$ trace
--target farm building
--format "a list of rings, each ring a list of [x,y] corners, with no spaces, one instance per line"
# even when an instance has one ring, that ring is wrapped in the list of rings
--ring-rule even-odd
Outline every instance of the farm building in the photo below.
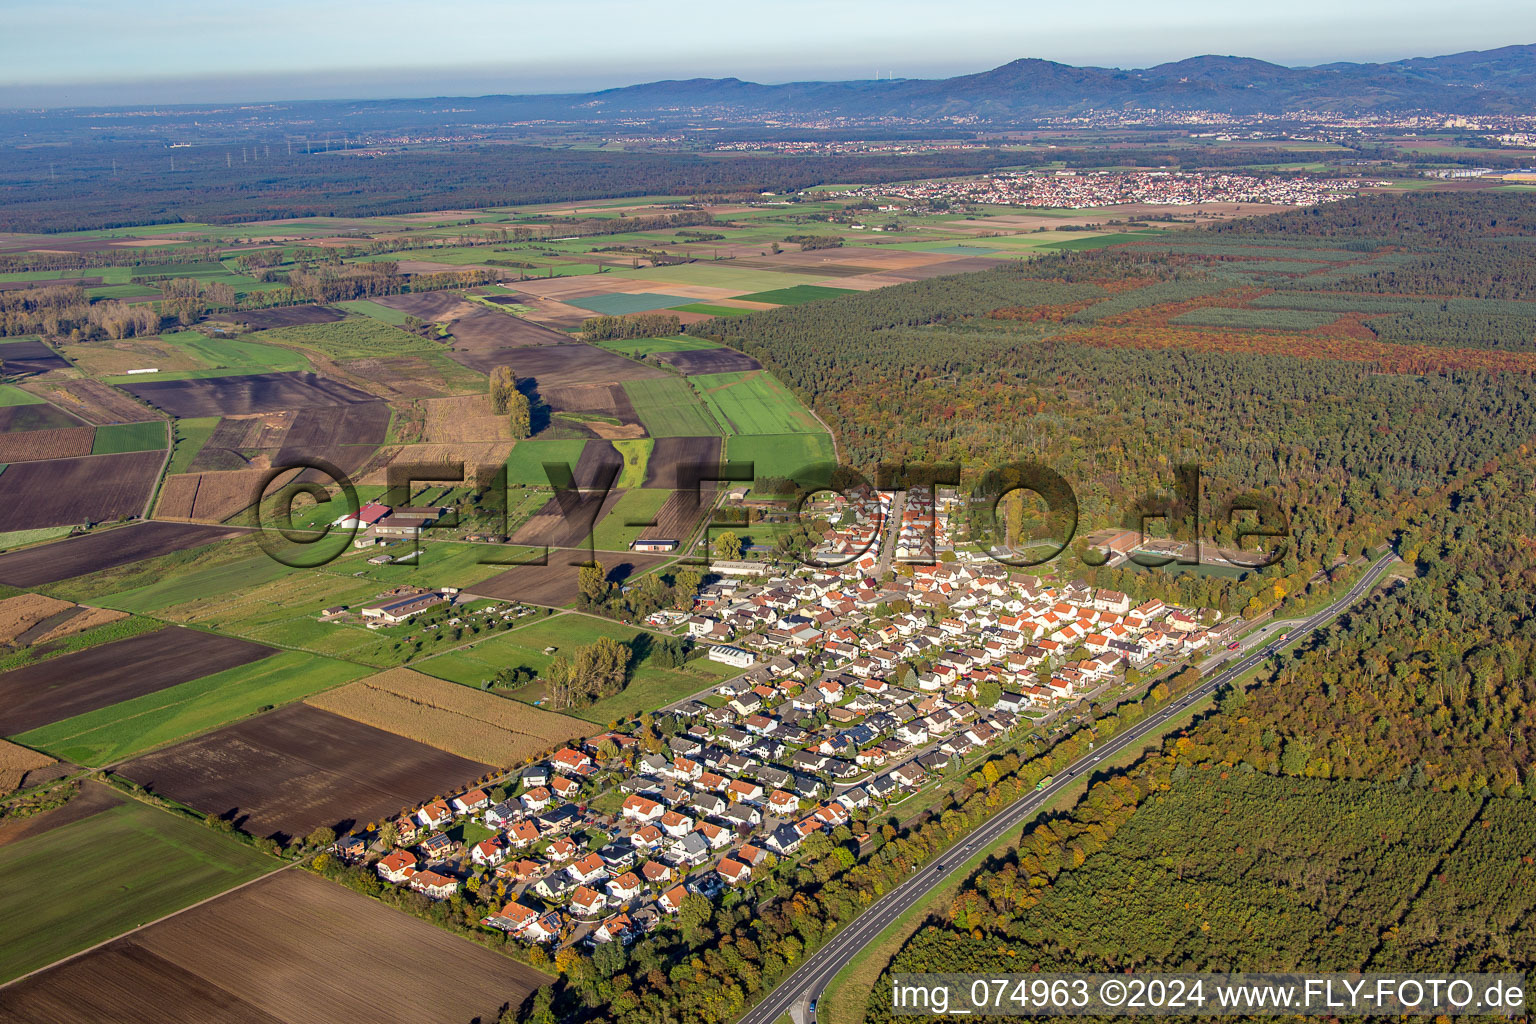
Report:
[[[646,552],[670,552],[676,550],[679,545],[678,540],[655,538],[640,538],[631,542],[630,546],[631,550]]]
[[[448,600],[447,596],[441,591],[430,591],[425,593],[396,597],[386,601],[365,605],[359,610],[364,619],[391,624],[398,624],[406,621],[416,615]]]
[[[743,649],[724,645],[716,645],[709,648],[708,659],[742,669],[748,668],[755,662],[755,655]]]

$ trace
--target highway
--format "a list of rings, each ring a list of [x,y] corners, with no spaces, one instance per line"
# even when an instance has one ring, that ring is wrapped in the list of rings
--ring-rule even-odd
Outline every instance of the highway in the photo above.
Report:
[[[763,1002],[740,1018],[740,1024],[772,1024],[791,1011],[798,1024],[806,1024],[805,1007],[820,996],[832,979],[888,926],[963,868],[976,851],[993,845],[1037,814],[1046,803],[1078,782],[1099,763],[1140,742],[1199,701],[1276,653],[1279,649],[1325,625],[1366,595],[1396,560],[1395,553],[1389,553],[1371,565],[1365,574],[1338,600],[1304,620],[1291,624],[1286,641],[1268,640],[1201,683],[1198,687],[1126,732],[1109,739],[1059,773],[1048,788],[1029,793],[1014,802],[876,902],[780,983]]]

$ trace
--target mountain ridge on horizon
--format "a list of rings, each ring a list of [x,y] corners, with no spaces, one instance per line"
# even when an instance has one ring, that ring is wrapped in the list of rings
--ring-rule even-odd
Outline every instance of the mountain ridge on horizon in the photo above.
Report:
[[[585,92],[450,94],[414,97],[245,101],[287,107],[322,104],[360,111],[412,111],[422,103],[473,102],[477,114],[509,118],[541,118],[597,122],[620,118],[683,119],[706,111],[745,118],[773,114],[818,115],[853,118],[905,117],[920,120],[968,119],[999,124],[1121,108],[1234,114],[1277,114],[1301,110],[1335,114],[1427,111],[1450,114],[1536,114],[1536,44],[1513,44],[1497,48],[1373,63],[1337,61],[1323,64],[1290,66],[1239,55],[1202,54],[1141,68],[1082,66],[1025,56],[987,70],[943,78],[810,80],[765,84],[736,77],[664,79]],[[53,110],[122,109],[71,104]],[[208,104],[155,104],[167,110]]]

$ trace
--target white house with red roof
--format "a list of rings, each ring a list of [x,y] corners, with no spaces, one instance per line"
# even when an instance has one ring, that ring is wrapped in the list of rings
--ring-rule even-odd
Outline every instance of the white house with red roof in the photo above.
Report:
[[[573,893],[570,901],[570,905],[575,913],[584,917],[594,917],[603,912],[607,906],[607,897],[602,893],[586,885],[580,885]]]
[[[621,814],[625,819],[644,824],[652,823],[661,819],[666,812],[666,808],[661,804],[638,794],[633,794],[626,798],[621,806]]]
[[[405,850],[395,850],[380,860],[376,866],[376,871],[381,878],[394,884],[400,884],[408,880],[415,873],[417,861],[415,855]]]
[[[482,920],[483,925],[499,929],[512,934],[520,934],[538,919],[537,912],[516,902],[511,902]]]
[[[664,912],[674,915],[679,913],[682,903],[688,894],[688,890],[680,883],[659,896],[657,902]]]
[[[490,837],[475,844],[471,847],[470,856],[474,864],[494,866],[506,858],[507,851],[500,841],[498,837]]]

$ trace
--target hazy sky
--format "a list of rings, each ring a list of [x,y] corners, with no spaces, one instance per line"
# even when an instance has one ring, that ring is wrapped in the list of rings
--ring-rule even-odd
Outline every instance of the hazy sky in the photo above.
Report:
[[[1290,0],[1282,4],[1238,5],[1226,0],[1100,0],[1096,3],[1026,0],[784,0],[768,4],[594,0],[465,0],[442,6],[415,0],[269,0],[255,5],[216,0],[0,0],[0,105],[119,104],[576,91],[668,78],[734,76],[763,82],[874,77],[939,77],[983,70],[1026,55],[1070,63],[1136,67],[1204,53],[1241,54],[1293,65],[1343,60],[1387,60],[1536,41],[1536,4],[1524,0]]]

